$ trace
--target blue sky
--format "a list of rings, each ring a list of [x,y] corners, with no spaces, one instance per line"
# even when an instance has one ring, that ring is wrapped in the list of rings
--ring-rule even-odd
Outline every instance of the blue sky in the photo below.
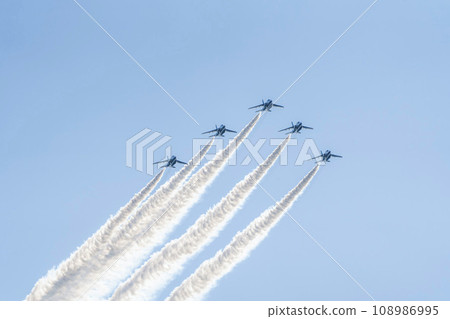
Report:
[[[65,258],[149,180],[149,176],[125,166],[125,141],[145,127],[172,136],[171,148],[182,160],[191,155],[191,140],[220,122],[239,131],[255,114],[246,109],[263,99],[278,97],[372,1],[188,1],[79,1],[199,122],[200,127],[187,117],[72,1],[4,1],[0,2],[0,159],[0,215],[0,300],[21,300],[27,295],[38,278]],[[269,113],[252,132],[250,141],[281,136],[277,130],[298,119],[315,130],[298,136],[299,142],[310,136],[320,148],[333,150],[345,157],[323,168],[290,213],[378,300],[449,300],[450,257],[448,180],[450,176],[448,140],[450,52],[450,5],[447,1],[381,0],[278,102],[287,108]],[[208,295],[207,300],[367,300],[367,295],[289,219],[285,217],[264,242]],[[161,295],[162,299],[205,259],[210,257],[273,202],[263,191],[257,189],[217,240],[187,264],[186,268]],[[257,164],[253,161],[250,165],[227,167],[170,237],[179,235]],[[274,166],[261,184],[276,198],[280,198],[312,168],[311,162],[297,168],[291,161],[289,166]],[[273,147],[265,144],[261,153],[268,155]],[[295,159],[296,147],[289,148],[290,160]]]

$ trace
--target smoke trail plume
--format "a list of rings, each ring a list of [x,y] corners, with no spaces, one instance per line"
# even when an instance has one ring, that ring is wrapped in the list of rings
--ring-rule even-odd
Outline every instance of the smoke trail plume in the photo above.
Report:
[[[206,164],[179,189],[166,184],[159,189],[136,213],[109,241],[96,255],[96,257],[76,266],[77,270],[73,275],[64,274],[61,281],[53,285],[53,289],[40,298],[46,300],[60,300],[99,299],[107,297],[117,286],[123,280],[148,257],[154,246],[160,243],[178,220],[176,216],[179,211],[187,206],[180,203],[194,203],[191,190],[203,191],[225,164],[230,155],[235,151],[237,147],[248,135],[260,117],[259,113],[234,139],[226,148],[215,156],[214,160]],[[212,140],[198,155],[187,164],[179,174],[190,167],[205,155],[203,151],[211,146]]]
[[[290,139],[290,135],[268,156],[269,157],[242,180],[218,203],[204,214],[200,216],[194,224],[180,237],[168,243],[159,251],[151,256],[149,260],[142,266],[125,282],[120,285],[116,290],[111,299],[114,300],[148,300],[154,298],[155,293],[162,288],[182,269],[184,263],[216,237],[247,199],[258,183],[265,175],[284,149]]]
[[[110,254],[104,263],[106,265],[111,265],[109,270],[104,273],[96,282],[85,296],[88,299],[96,299],[109,297],[119,284],[123,281],[138,267],[148,258],[153,248],[157,245],[162,243],[167,235],[180,221],[194,203],[198,201],[207,188],[219,174],[224,167],[230,157],[249,134],[260,118],[260,114],[257,114],[226,147],[215,156],[214,159],[206,164],[188,180],[178,192],[171,198],[170,203],[167,207],[162,207],[154,211],[153,216],[156,216],[146,224],[141,223],[137,224],[130,223],[124,227],[123,235],[125,239],[130,235],[142,230],[144,224],[144,229],[140,236],[136,238],[130,245],[120,246],[123,238],[118,238],[113,248],[113,254]]]
[[[252,222],[242,231],[237,233],[232,240],[224,249],[217,252],[215,256],[203,262],[194,273],[181,283],[181,285],[174,289],[167,300],[185,300],[200,299],[212,289],[223,276],[230,272],[236,265],[247,257],[254,248],[263,240],[282,217],[286,211],[288,211],[295,201],[303,192],[319,169],[319,165],[316,165],[295,188],[294,188],[280,201],[275,205],[264,212]]]
[[[63,269],[65,273],[72,263],[77,263],[87,259],[91,258],[95,251],[109,239],[117,227],[128,218],[147,197],[160,181],[164,173],[165,169],[159,172],[146,186],[133,196],[133,198],[114,215],[109,218],[106,223],[82,244],[70,257],[60,264],[58,268]],[[44,281],[48,280],[48,277],[43,277],[35,286],[31,292],[30,296],[41,293],[40,291],[42,285],[45,285]],[[54,281],[57,278],[53,278]]]
[[[213,139],[202,148],[200,152],[193,157],[189,163],[173,176],[152,195],[137,209],[136,214],[126,221],[128,215],[122,211],[113,217],[92,236],[67,259],[60,264],[57,268],[52,269],[36,283],[26,300],[72,300],[76,299],[88,288],[91,283],[89,280],[95,280],[90,277],[95,275],[90,271],[103,266],[101,259],[108,253],[114,240],[114,228],[118,232],[122,231],[124,224],[138,221],[144,215],[143,211],[149,211],[151,207],[157,207],[166,205],[170,198],[171,193],[179,188],[185,180],[192,172],[211,147]],[[136,197],[146,199],[142,190],[126,206],[125,211],[130,211],[130,207],[135,205],[134,210],[143,201],[137,202]],[[155,182],[153,188],[161,178],[165,169],[164,169],[151,181],[147,187]],[[122,228],[118,229],[116,227],[122,223]],[[100,233],[102,236],[95,236]]]

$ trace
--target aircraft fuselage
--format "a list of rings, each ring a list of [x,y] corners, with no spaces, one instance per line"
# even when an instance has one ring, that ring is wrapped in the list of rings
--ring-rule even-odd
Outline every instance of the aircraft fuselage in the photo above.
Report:
[[[177,162],[176,156],[172,156],[169,160],[166,165],[167,167],[171,166],[169,167],[174,167],[174,166]]]
[[[327,150],[322,156],[324,161],[329,162],[331,157],[331,151]]]
[[[270,99],[268,99],[268,100],[264,102],[263,109],[261,110],[265,111],[269,111],[273,106],[273,101]]]
[[[226,129],[225,125],[220,125],[217,130],[217,131],[216,135],[219,136],[224,136],[225,131],[226,133]]]
[[[302,128],[303,127],[301,122],[297,122],[294,126],[292,133],[299,133]]]

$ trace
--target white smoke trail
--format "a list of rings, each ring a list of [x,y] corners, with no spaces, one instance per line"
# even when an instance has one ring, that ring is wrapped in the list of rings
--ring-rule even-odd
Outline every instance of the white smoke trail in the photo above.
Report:
[[[194,224],[180,237],[169,242],[159,251],[151,256],[149,260],[142,266],[125,282],[118,287],[111,298],[111,300],[148,300],[154,298],[155,293],[162,288],[182,269],[184,263],[216,237],[247,199],[258,183],[265,175],[284,149],[290,138],[290,134],[267,158],[267,159],[245,177],[218,203],[204,214],[200,216]]]
[[[57,268],[52,269],[36,283],[26,300],[73,300],[89,287],[91,276],[91,270],[95,269],[95,265],[102,267],[100,258],[105,255],[105,251],[111,250],[111,244],[114,242],[113,231],[120,223],[125,224],[140,219],[144,209],[166,205],[170,198],[171,193],[179,188],[185,180],[192,172],[211,147],[213,139],[202,148],[200,152],[193,157],[189,163],[173,176],[152,195],[138,209],[136,213],[130,220],[126,221],[130,214],[122,213],[113,217],[92,236],[67,259],[60,264]],[[157,182],[161,179],[164,169],[150,182],[148,186],[154,181]],[[129,204],[138,206],[142,201],[138,203],[134,197]],[[137,196],[143,199],[146,197],[141,191]],[[106,231],[100,236],[96,236],[103,228]],[[117,230],[117,232],[122,231],[123,225],[122,228]],[[112,218],[116,223],[110,222]]]
[[[131,215],[136,209],[147,197],[160,181],[164,173],[165,169],[163,169],[142,189],[124,206],[114,215],[110,217],[104,225],[103,225],[90,237],[67,259],[57,267],[64,273],[68,272],[71,264],[76,264],[92,257],[99,247],[105,243],[112,235],[115,229]],[[54,271],[50,271],[47,276],[40,279],[36,284],[29,297],[31,301],[32,296],[44,293],[43,289],[49,281],[54,281],[59,280],[55,277],[51,278],[47,278],[58,273]],[[49,286],[47,289],[51,289]]]
[[[206,164],[187,181],[180,190],[170,200],[170,205],[155,210],[152,215],[156,217],[146,223],[130,223],[126,225],[112,248],[112,251],[104,262],[105,265],[110,265],[95,282],[90,290],[83,295],[85,299],[99,299],[109,297],[119,284],[123,281],[138,267],[148,258],[153,248],[157,245],[163,242],[165,238],[180,221],[194,203],[198,201],[206,189],[218,175],[225,166],[229,158],[236,150],[249,134],[260,118],[260,114],[257,114],[226,147],[215,156],[214,159]],[[129,246],[122,246],[123,239],[129,238],[129,234],[133,234],[145,227],[141,235],[134,240]]]
[[[286,211],[288,211],[295,201],[303,192],[319,169],[319,165],[316,165],[295,188],[294,188],[280,201],[275,205],[265,211],[245,228],[243,231],[237,233],[229,244],[223,250],[219,250],[215,256],[203,262],[194,273],[181,283],[181,285],[174,289],[170,295],[166,300],[185,300],[200,299],[212,289],[222,277],[231,271],[239,263],[247,257],[254,248],[263,240],[282,217]]]
[[[214,178],[225,164],[229,156],[235,151],[237,147],[248,135],[260,117],[259,113],[235,138],[227,147],[216,155],[214,159],[203,167],[178,191],[166,184],[157,191],[116,234],[103,249],[98,252],[95,259],[90,260],[78,266],[81,271],[77,271],[75,276],[64,276],[63,284],[56,285],[55,289],[49,292],[41,299],[54,300],[102,299],[106,297],[137,267],[147,258],[154,246],[161,242],[178,220],[174,217],[175,208],[182,209],[180,202],[194,202],[185,197],[191,195],[186,189],[193,189],[199,191],[203,191],[211,180],[208,176]],[[164,220],[169,217],[165,224],[159,220]],[[192,159],[186,166],[191,166]],[[161,223],[163,227],[155,227]]]

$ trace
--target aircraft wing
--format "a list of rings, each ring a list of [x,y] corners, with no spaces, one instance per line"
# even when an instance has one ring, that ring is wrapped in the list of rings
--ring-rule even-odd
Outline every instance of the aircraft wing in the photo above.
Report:
[[[185,164],[188,164],[182,161],[176,160],[177,163],[183,164],[187,165]]]
[[[292,126],[281,130],[278,131],[280,132],[291,129],[295,128]]]
[[[204,134],[215,132],[218,130],[216,129],[215,129],[201,133]]]
[[[322,155],[318,155],[320,156],[313,157],[308,160],[313,160],[318,158],[322,158]]]
[[[329,154],[333,157],[342,158],[342,156],[333,154]]]
[[[302,128],[309,129],[314,129],[312,127],[304,126],[302,124]]]
[[[284,106],[276,104],[273,104],[274,107],[284,108]]]
[[[237,132],[233,130],[225,129],[225,131],[234,133],[238,133]]]
[[[262,104],[258,105],[252,107],[249,107],[249,109],[253,109],[256,108],[261,107],[264,105]]]
[[[163,161],[154,162],[153,164],[166,163],[170,160],[161,160]]]

